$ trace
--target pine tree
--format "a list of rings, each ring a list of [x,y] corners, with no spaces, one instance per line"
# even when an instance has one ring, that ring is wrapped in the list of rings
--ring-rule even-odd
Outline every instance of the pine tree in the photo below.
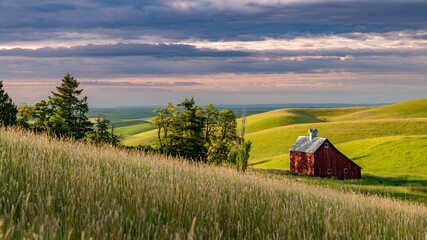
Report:
[[[90,130],[93,124],[89,121],[85,114],[88,112],[87,97],[83,97],[81,100],[77,97],[82,93],[83,89],[78,89],[80,83],[73,77],[69,73],[62,78],[62,84],[57,87],[56,86],[58,93],[52,92],[53,96],[53,101],[57,106],[56,110],[56,114],[65,120],[65,124],[67,125],[71,132],[71,136],[77,139],[83,138],[86,132]]]
[[[12,101],[12,100],[4,90],[2,81],[0,81],[0,124],[4,126],[14,125],[17,117],[17,108]]]

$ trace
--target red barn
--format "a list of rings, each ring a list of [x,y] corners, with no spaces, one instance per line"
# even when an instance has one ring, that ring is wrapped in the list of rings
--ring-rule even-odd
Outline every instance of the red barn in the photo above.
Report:
[[[290,170],[297,173],[304,173],[310,175],[324,177],[336,177],[340,179],[352,179],[361,178],[361,167],[356,164],[335,148],[329,140],[325,138],[317,138],[317,129],[310,129],[309,131],[310,137],[300,136],[290,149]]]

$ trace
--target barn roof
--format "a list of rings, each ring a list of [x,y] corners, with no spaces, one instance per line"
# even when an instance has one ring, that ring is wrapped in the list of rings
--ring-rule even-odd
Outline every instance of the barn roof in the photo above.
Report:
[[[316,152],[319,147],[328,139],[324,138],[319,138],[317,137],[312,140],[310,140],[310,137],[304,136],[299,136],[297,140],[294,144],[290,149],[290,151],[296,151],[301,152],[312,153]]]

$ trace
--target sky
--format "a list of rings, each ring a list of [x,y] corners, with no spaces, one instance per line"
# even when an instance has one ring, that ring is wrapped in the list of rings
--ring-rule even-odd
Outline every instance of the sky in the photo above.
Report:
[[[147,106],[181,101],[187,97],[194,97],[198,104],[334,103],[389,103],[427,97],[427,1],[415,0],[360,1],[340,0],[331,1],[317,0],[147,0],[143,1],[125,0],[76,0],[72,1],[32,0],[1,0],[0,5],[0,77],[6,90],[17,105],[31,104],[47,98],[68,72],[79,80],[91,107],[135,106]]]

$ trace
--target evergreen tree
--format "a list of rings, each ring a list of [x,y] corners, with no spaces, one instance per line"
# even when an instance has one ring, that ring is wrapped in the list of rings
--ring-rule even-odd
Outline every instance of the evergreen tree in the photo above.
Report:
[[[83,89],[78,89],[80,83],[73,77],[69,73],[62,78],[62,83],[60,86],[56,87],[58,92],[52,92],[53,96],[51,98],[57,107],[56,110],[56,114],[65,120],[66,124],[70,130],[71,136],[77,139],[85,137],[85,132],[89,131],[92,127],[92,123],[88,119],[85,114],[88,112],[87,97],[83,97],[81,100],[77,97],[82,93]]]
[[[120,143],[121,139],[121,137],[115,134],[114,131],[115,127],[114,125],[112,126],[110,132],[109,129],[110,121],[106,119],[104,119],[99,116],[98,117],[95,121],[95,130],[93,131],[87,131],[85,134],[86,140],[95,143],[99,144],[100,143],[110,143],[114,146],[116,146]]]
[[[95,124],[97,129],[96,132],[96,142],[98,143],[105,142],[103,143],[111,142],[110,139],[110,133],[108,132],[109,126],[110,121],[106,119],[103,119],[98,116],[99,117],[95,120],[96,124]]]
[[[215,133],[218,123],[219,117],[219,113],[217,109],[215,108],[213,104],[208,104],[205,108],[205,140],[208,146],[213,139],[214,141],[216,136]]]
[[[116,128],[115,124],[112,124],[112,125],[110,133],[110,141],[113,147],[114,146],[118,146],[119,144],[122,140],[122,136],[120,135],[115,134],[115,128]]]
[[[34,121],[33,126],[36,131],[47,131],[48,129],[48,122],[50,118],[56,115],[55,106],[55,99],[51,97],[47,103],[45,100],[42,100],[31,107],[31,117]]]
[[[12,101],[12,100],[4,90],[2,81],[0,81],[0,124],[4,126],[7,126],[15,124],[17,116],[17,108]]]
[[[173,123],[172,128],[171,144],[169,145],[171,148],[167,150],[173,154],[178,155],[195,160],[206,159],[206,154],[207,150],[205,146],[204,135],[204,122],[203,109],[195,105],[194,98],[191,98],[191,100],[186,99],[181,103],[177,105],[183,109],[178,115],[175,122]]]

